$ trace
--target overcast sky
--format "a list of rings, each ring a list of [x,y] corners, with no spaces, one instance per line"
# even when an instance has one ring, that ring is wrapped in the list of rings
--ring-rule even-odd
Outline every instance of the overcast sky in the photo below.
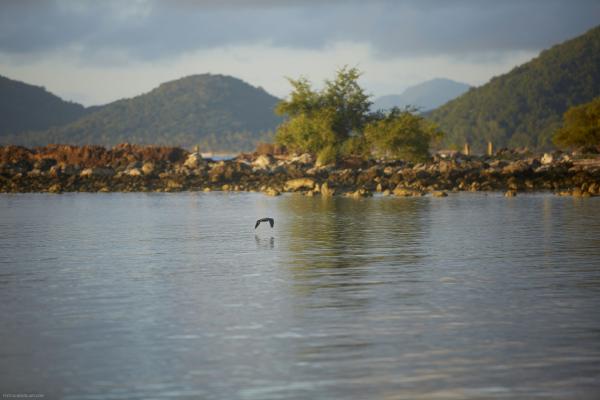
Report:
[[[433,78],[445,77],[477,86],[534,57],[543,49],[583,33],[600,22],[600,0],[377,0],[373,1],[335,0],[170,0],[89,0],[0,0],[0,75],[42,86],[64,98],[88,105],[104,103],[149,91],[160,83],[187,75],[206,72],[233,75],[283,98],[290,89],[285,77],[306,76],[318,85],[343,65],[356,66],[364,72],[361,82],[374,96],[401,92],[405,87]]]

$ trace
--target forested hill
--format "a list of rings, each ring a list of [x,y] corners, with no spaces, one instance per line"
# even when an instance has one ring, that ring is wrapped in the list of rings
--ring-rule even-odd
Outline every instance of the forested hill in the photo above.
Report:
[[[539,56],[527,63],[515,68],[507,74],[494,78],[485,85],[471,90],[430,113],[428,117],[439,124],[446,133],[445,146],[461,146],[468,141],[476,151],[483,151],[488,139],[498,146],[519,147],[523,146],[540,149],[551,147],[551,136],[561,124],[563,114],[569,107],[591,101],[595,97],[600,95],[600,26],[580,36],[544,51]]]
[[[42,88],[0,76],[0,136],[11,134],[15,136],[27,131],[38,130],[45,130],[51,127],[63,125],[79,118],[86,113],[85,108],[79,104],[65,101]]]
[[[273,111],[279,99],[269,94],[261,88],[254,87],[236,78],[221,75],[203,74],[190,76],[165,83],[145,94],[129,99],[119,100],[106,105],[70,124],[44,132],[31,134],[20,144],[39,145],[50,143],[88,144],[112,145],[124,142],[140,144],[153,144],[191,146],[199,144],[204,150],[217,150],[233,151],[253,148],[258,140],[270,139],[267,132],[274,130],[281,120]]]

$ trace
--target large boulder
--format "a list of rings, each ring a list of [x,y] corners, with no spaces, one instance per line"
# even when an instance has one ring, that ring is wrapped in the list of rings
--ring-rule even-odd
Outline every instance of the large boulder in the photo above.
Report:
[[[313,162],[313,157],[308,153],[304,153],[304,154],[291,158],[290,162],[295,162],[303,164],[312,164]]]
[[[541,164],[544,165],[552,164],[554,162],[554,158],[553,154],[549,153],[544,153],[544,154],[541,158]]]
[[[396,187],[393,192],[394,195],[400,197],[408,197],[419,196],[423,196],[424,194],[423,192],[411,189],[409,189],[401,187]]]
[[[297,178],[299,179],[294,179],[286,181],[284,188],[285,191],[297,191],[303,189],[312,190],[315,185],[315,180],[308,178]]]
[[[151,175],[154,173],[155,169],[155,164],[151,162],[147,162],[142,165],[141,170],[142,171],[144,175]]]
[[[142,173],[139,168],[133,168],[126,171],[127,175],[134,177],[141,176],[142,174]]]
[[[517,175],[524,174],[533,170],[530,164],[523,160],[517,160],[505,166],[502,170],[503,174],[508,175]]]
[[[320,188],[320,192],[322,196],[327,197],[333,196],[335,193],[335,189],[329,187],[328,182],[326,182],[322,184]]]
[[[267,169],[268,168],[275,163],[275,160],[271,155],[267,154],[265,155],[259,155],[252,163],[253,166],[257,168],[263,169]]]
[[[81,177],[111,177],[114,175],[114,171],[112,168],[100,167],[92,167],[90,168],[86,168],[81,171],[80,174]]]
[[[189,169],[196,169],[200,167],[205,165],[206,162],[199,153],[191,153],[187,158],[184,163],[184,166],[188,168]]]

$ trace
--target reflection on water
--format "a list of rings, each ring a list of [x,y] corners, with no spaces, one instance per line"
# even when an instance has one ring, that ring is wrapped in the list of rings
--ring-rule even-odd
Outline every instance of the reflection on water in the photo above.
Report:
[[[253,194],[185,193],[162,195],[132,194],[0,195],[0,386],[5,393],[45,393],[47,398],[86,399],[187,398],[226,399],[383,398],[397,399],[528,398],[594,398],[600,387],[600,263],[600,198],[574,199],[535,195],[506,199],[500,195],[460,194],[443,199],[421,198],[324,199],[290,195],[273,198]],[[275,227],[262,226],[254,230],[254,222],[265,214],[275,217]]]
[[[258,235],[255,235],[255,240],[257,245],[257,249],[273,249],[275,245],[275,238],[271,235],[268,239],[266,238],[262,238]]]

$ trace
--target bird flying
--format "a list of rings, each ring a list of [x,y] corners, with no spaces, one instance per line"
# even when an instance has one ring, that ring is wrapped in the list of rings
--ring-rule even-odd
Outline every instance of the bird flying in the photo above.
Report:
[[[261,222],[269,222],[269,223],[272,229],[274,225],[274,219],[272,218],[267,217],[265,218],[264,218],[257,220],[255,225],[255,229],[259,226]]]

